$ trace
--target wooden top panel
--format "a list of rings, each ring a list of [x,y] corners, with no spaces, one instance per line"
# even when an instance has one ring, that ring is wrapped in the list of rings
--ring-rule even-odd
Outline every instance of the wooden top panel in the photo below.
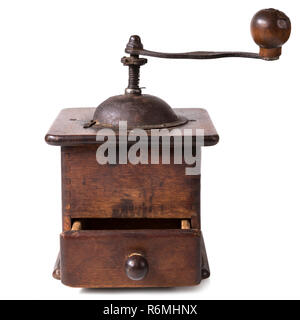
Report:
[[[89,122],[93,117],[95,108],[69,108],[61,110],[61,111],[51,127],[45,137],[46,142],[51,145],[66,146],[99,143],[96,139],[97,130],[94,128],[83,128],[84,123]],[[175,108],[174,111],[179,115],[185,116],[189,121],[183,125],[171,128],[169,130],[176,128],[180,129],[183,133],[183,129],[192,129],[192,136],[195,137],[196,129],[204,129],[204,145],[209,146],[217,144],[219,140],[219,137],[215,128],[210,118],[208,113],[205,109],[197,108]]]

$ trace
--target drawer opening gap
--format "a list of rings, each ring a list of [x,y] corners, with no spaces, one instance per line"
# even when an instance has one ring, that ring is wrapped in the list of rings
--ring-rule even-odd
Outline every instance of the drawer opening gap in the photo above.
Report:
[[[182,219],[166,219],[144,218],[72,218],[72,231],[87,230],[116,230],[149,229],[191,229],[191,219],[184,218]]]

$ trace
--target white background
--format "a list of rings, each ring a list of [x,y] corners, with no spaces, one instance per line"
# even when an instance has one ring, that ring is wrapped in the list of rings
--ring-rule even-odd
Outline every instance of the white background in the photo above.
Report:
[[[253,1],[187,1],[75,1],[7,0],[0,3],[0,47],[1,167],[0,298],[5,299],[159,299],[255,299],[300,298],[300,168],[299,135],[300,113],[299,97],[300,7],[298,1]],[[154,289],[108,289],[87,290],[68,288],[50,276],[59,248],[59,235],[61,228],[60,149],[45,144],[44,136],[60,110],[67,107],[95,107],[109,96],[122,93],[127,84],[127,69],[119,62],[130,34],[139,34],[146,49],[169,52],[204,50],[228,50],[259,51],[249,32],[250,19],[257,10],[274,6],[290,15],[293,27],[291,38],[283,48],[283,55],[279,61],[273,62],[245,59],[225,59],[204,61],[168,60],[149,58],[141,73],[141,85],[147,87],[144,92],[156,95],[164,99],[173,107],[202,107],[208,110],[220,136],[220,141],[217,146],[204,149],[202,167],[202,223],[211,269],[211,278],[192,288]]]

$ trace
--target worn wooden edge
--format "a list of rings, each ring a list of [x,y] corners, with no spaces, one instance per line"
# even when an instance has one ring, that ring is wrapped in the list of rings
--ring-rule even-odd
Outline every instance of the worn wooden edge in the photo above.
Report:
[[[144,238],[144,234],[151,232],[152,236],[167,237],[174,235],[185,238],[188,235],[192,237],[199,237],[201,232],[196,229],[127,229],[120,229],[118,230],[79,230],[73,231],[73,230],[62,232],[60,235],[61,239],[67,240],[71,240],[74,238],[78,238],[78,235],[80,235],[80,240],[84,240],[89,239],[95,237],[100,238],[110,236],[114,236],[115,239],[118,238],[122,239],[124,237],[134,237],[138,239]]]
[[[200,241],[201,259],[202,259],[201,270],[201,275],[202,279],[205,279],[210,277],[210,271],[207,254],[202,232],[201,231]]]
[[[66,127],[71,116],[70,112],[83,112],[82,119],[78,119],[76,123],[81,123],[81,125],[89,120],[90,116],[87,114],[93,112],[94,108],[65,108],[67,109],[62,109],[46,135],[45,136],[45,140],[49,145],[60,146],[74,146],[88,144],[98,144],[102,143],[96,140],[96,131],[92,128],[85,129],[84,134],[76,133],[71,131],[82,131],[82,128],[74,127],[68,130],[72,133],[62,132],[62,128]],[[195,119],[189,121],[199,121],[202,119],[203,123],[208,123],[209,125],[204,136],[204,146],[211,146],[216,145],[219,141],[219,137],[207,111],[202,108],[174,108],[174,111],[181,115],[187,116],[184,112],[192,112],[199,113],[197,116],[201,113],[202,118]],[[199,126],[192,127],[183,125],[169,129],[179,128],[177,129],[203,129],[199,122]],[[193,133],[193,145],[195,142],[195,136]],[[188,116],[192,118],[195,114]],[[149,134],[150,130],[146,130]],[[77,118],[76,114],[73,115]]]
[[[49,145],[56,146],[75,146],[89,144],[102,144],[98,141],[96,141],[95,136],[77,135],[78,136],[72,135],[56,135],[46,134],[45,139],[45,140]],[[204,138],[204,146],[212,146],[216,145],[219,141],[219,135],[215,134],[217,135],[206,135]],[[196,142],[193,136],[193,145],[196,145]],[[150,136],[149,138],[149,143],[150,141]],[[172,145],[172,141],[170,144]],[[130,145],[129,142],[128,145]]]
[[[190,229],[191,225],[190,227],[190,221],[186,219],[182,219],[184,220],[181,220],[181,229]]]
[[[61,267],[60,269],[61,256],[60,251],[57,258],[57,259],[55,263],[54,269],[52,274],[53,278],[58,279],[56,280],[61,280]]]
[[[215,135],[213,135],[205,136],[204,141],[204,146],[212,146],[216,145],[219,141],[219,135],[217,134]]]
[[[71,231],[77,231],[81,230],[82,226],[82,225],[80,221],[75,221],[72,226],[72,227]]]

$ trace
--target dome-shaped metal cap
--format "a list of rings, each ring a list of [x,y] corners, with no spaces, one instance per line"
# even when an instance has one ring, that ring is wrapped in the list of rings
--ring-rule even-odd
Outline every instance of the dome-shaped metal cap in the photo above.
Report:
[[[93,119],[96,127],[118,127],[120,121],[127,121],[127,128],[141,128],[146,129],[171,127],[183,124],[189,121],[185,118],[177,115],[167,103],[161,99],[155,96],[144,94],[139,95],[133,94],[125,94],[111,97],[103,102],[96,108]]]

